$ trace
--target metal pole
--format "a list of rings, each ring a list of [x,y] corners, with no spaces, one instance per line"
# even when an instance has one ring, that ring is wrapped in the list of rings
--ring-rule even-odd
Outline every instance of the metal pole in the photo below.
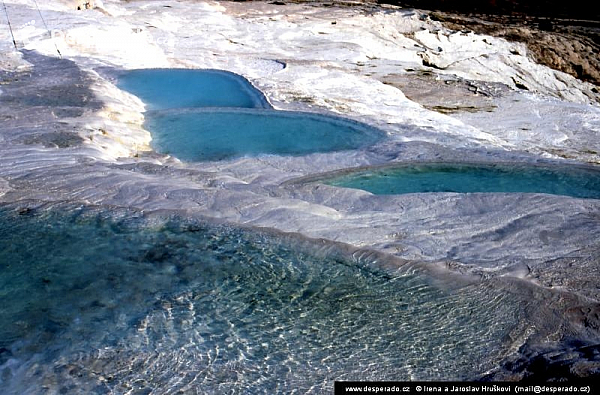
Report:
[[[4,0],[3,0],[3,4],[8,24],[8,25],[12,39],[13,44],[16,50],[18,51],[18,50],[16,42],[10,21],[6,5]]]
[[[62,55],[59,50],[57,46],[53,36],[52,37],[52,33],[48,27],[48,26],[44,18],[43,17],[38,5],[37,0],[34,0],[36,7],[44,25],[50,35],[50,39],[51,39],[60,58],[62,59]]]

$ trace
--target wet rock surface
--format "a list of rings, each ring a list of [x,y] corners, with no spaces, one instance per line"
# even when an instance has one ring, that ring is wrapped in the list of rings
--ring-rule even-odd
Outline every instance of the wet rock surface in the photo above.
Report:
[[[31,145],[40,144],[47,148],[64,148],[82,145],[84,139],[78,133],[75,126],[65,120],[82,117],[86,112],[96,111],[102,108],[102,102],[97,99],[90,88],[91,80],[73,61],[45,56],[36,52],[23,50],[23,59],[33,65],[25,71],[0,71],[0,77],[2,92],[0,96],[0,118],[4,132],[0,137],[20,143]]]
[[[80,109],[80,116],[84,109],[92,111],[100,109],[102,103],[96,99],[93,92],[89,86],[91,82],[90,78],[71,60],[45,56],[34,51],[23,50],[23,59],[32,64],[31,68],[25,71],[9,72],[3,71],[0,75],[2,79],[3,93],[0,97],[4,107],[11,105],[19,109],[35,107],[40,107],[37,111],[51,112],[57,109],[69,108]]]

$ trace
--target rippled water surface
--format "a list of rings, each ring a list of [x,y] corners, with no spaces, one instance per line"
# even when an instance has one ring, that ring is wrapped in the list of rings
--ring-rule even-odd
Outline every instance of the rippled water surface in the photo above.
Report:
[[[434,192],[456,192],[460,193],[479,192],[508,192],[541,193],[587,198],[600,199],[600,170],[582,167],[556,166],[552,167],[516,165],[434,164],[416,164],[355,171],[324,181],[331,185],[365,190],[375,194],[396,194]]]
[[[418,272],[392,274],[338,254],[311,253],[308,247],[297,248],[271,235],[167,217],[146,217],[134,212],[109,212],[97,209],[20,209],[10,206],[0,210],[0,387],[8,394],[63,393],[176,393],[190,391],[205,393],[331,393],[334,380],[471,379],[493,369],[523,328],[523,301],[484,282],[451,289],[439,289]]]

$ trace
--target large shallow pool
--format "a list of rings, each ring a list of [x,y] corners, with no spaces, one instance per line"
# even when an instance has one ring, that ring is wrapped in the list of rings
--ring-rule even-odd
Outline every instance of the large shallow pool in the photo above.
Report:
[[[472,193],[479,192],[501,192],[540,193],[571,196],[575,197],[600,199],[600,170],[591,167],[573,166],[539,166],[527,164],[471,164],[449,163],[425,163],[415,164],[392,165],[383,167],[345,171],[329,177],[325,177],[323,181],[330,185],[366,190],[374,194],[396,194],[438,192]]]
[[[339,252],[317,253],[308,243],[298,248],[269,234],[201,223],[172,216],[144,216],[135,212],[70,207],[27,209],[14,206],[0,207],[0,385],[3,394],[54,393],[296,393],[331,393],[334,380],[476,379],[495,367],[527,327],[523,300],[484,281],[450,289],[437,287],[418,271],[389,273]]]

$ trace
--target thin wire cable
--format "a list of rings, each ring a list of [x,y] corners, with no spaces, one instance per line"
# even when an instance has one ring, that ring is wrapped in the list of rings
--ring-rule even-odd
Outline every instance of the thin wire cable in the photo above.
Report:
[[[12,39],[13,44],[16,50],[18,51],[17,43],[16,42],[13,31],[11,23],[9,17],[6,5],[4,0],[3,0],[3,4],[8,24],[8,25]]]
[[[52,34],[52,33],[48,27],[48,26],[42,14],[38,5],[37,0],[34,0],[35,5],[45,27],[48,32],[58,54],[60,58],[62,58],[62,54],[60,52]]]

